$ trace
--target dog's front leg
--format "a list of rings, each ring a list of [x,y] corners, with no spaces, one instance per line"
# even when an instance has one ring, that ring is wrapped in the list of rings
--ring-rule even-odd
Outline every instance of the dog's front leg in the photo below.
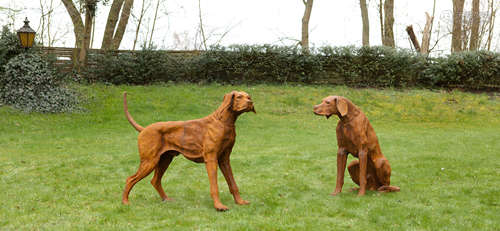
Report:
[[[339,194],[342,190],[342,189],[344,182],[344,175],[346,166],[347,158],[347,152],[344,148],[340,148],[338,149],[337,158],[337,173],[336,186],[335,190],[331,195],[335,196],[335,195]]]
[[[365,150],[361,150],[358,152],[360,173],[359,178],[360,188],[358,194],[358,196],[362,196],[365,194],[367,181],[367,160],[368,162],[367,151]]]
[[[230,191],[233,196],[234,199],[236,204],[242,205],[249,204],[249,202],[245,200],[244,200],[240,197],[239,190],[235,181],[234,178],[231,167],[229,157],[229,155],[226,156],[228,157],[224,157],[219,160],[219,165],[227,183]]]
[[[217,180],[217,162],[216,158],[212,158],[208,159],[205,159],[205,162],[209,180],[210,188],[210,193],[214,203],[214,207],[219,211],[224,211],[228,210],[228,207],[227,207],[221,203],[219,196]]]

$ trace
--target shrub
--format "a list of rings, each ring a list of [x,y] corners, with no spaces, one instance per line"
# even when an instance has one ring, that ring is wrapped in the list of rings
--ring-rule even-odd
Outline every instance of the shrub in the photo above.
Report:
[[[445,57],[432,58],[404,49],[397,49],[379,46],[369,47],[323,47],[305,54],[298,47],[285,47],[270,45],[236,45],[227,47],[215,46],[197,56],[186,57],[170,55],[166,52],[151,50],[144,50],[132,53],[110,53],[97,56],[97,65],[89,74],[90,80],[118,84],[149,84],[155,82],[182,81],[202,83],[216,82],[224,84],[289,83],[337,84],[343,84],[353,87],[438,87],[442,88],[457,87],[464,89],[479,89],[500,86],[500,54],[486,51],[454,53]]]
[[[467,52],[453,53],[445,57],[440,57],[432,59],[428,67],[425,71],[423,78],[430,86],[445,87],[457,87],[469,89],[478,89],[490,86],[500,86],[500,54],[486,51],[479,51],[475,52]]]
[[[183,72],[183,63],[177,58],[162,51],[158,51],[150,49],[146,49],[132,53],[118,53],[111,51],[103,54],[99,54],[95,56],[93,61],[96,63],[96,66],[87,72],[90,81],[95,82],[95,81],[104,82],[115,84],[150,84],[156,82],[181,81]]]
[[[4,65],[7,64],[10,59],[15,56],[21,53],[22,49],[19,44],[19,41],[15,33],[13,33],[9,30],[7,26],[3,26],[0,35],[0,77],[3,75],[4,71]]]
[[[192,81],[204,80],[209,82],[232,83],[279,83],[296,82],[311,83],[323,74],[323,70],[320,58],[314,55],[303,54],[299,48],[293,47],[282,47],[270,45],[259,45],[253,46],[243,45],[239,46],[221,47],[214,47],[192,60],[189,66],[194,67],[194,72],[190,74],[196,78],[189,79]]]
[[[357,87],[402,87],[415,86],[419,84],[421,72],[425,69],[427,61],[425,57],[407,50],[401,49],[394,49],[389,47],[376,46],[372,47],[363,47],[359,48],[351,47],[324,47],[320,49],[320,55],[323,59],[323,66],[330,67],[327,74],[336,78],[338,82],[342,82],[347,85]]]
[[[5,66],[5,74],[0,80],[0,100],[4,103],[27,112],[65,112],[72,111],[75,107],[77,100],[76,95],[71,91],[62,86],[61,78],[55,74],[49,63],[36,53],[22,53],[10,60]]]

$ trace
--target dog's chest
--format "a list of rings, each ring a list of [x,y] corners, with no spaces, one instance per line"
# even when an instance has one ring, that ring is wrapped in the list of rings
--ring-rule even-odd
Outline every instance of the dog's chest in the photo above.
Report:
[[[361,143],[362,143],[360,139],[361,138],[358,134],[357,136],[354,128],[347,125],[340,124],[337,128],[337,141],[339,148],[343,148],[349,153],[356,157],[358,156],[359,147]]]

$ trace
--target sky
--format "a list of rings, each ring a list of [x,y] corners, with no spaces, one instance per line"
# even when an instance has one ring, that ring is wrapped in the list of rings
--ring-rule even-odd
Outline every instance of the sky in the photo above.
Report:
[[[304,10],[304,5],[301,0],[200,0],[202,17],[205,33],[208,38],[208,44],[218,44],[226,46],[233,44],[263,44],[296,45],[301,36],[301,21]],[[313,6],[309,27],[310,47],[332,46],[361,45],[362,29],[359,4],[357,0],[336,1],[332,0],[315,0]],[[160,49],[199,49],[199,15],[198,0],[160,0],[161,4],[152,41]],[[433,0],[395,0],[394,14],[395,18],[394,26],[396,47],[411,48],[405,29],[411,23],[420,41],[425,21],[425,12],[432,13]],[[0,11],[0,23],[3,25],[14,21],[14,29],[21,28],[24,17],[28,17],[32,28],[40,32],[40,1],[48,5],[50,0],[0,0],[0,7],[16,9],[15,13],[7,10]],[[54,37],[59,39],[53,46],[70,47],[74,46],[74,37],[71,20],[60,0],[52,0],[55,6],[55,14],[52,21],[53,27],[51,33],[58,33]],[[440,30],[439,37],[446,35],[451,20],[452,0],[437,0],[434,27]],[[370,38],[370,45],[381,45],[380,26],[376,0],[369,0]],[[142,0],[134,0],[133,15],[129,20],[127,31],[119,49],[132,49],[136,28],[138,15],[141,8]],[[100,47],[109,8],[109,3],[107,6],[99,5],[96,20],[96,25],[93,48]],[[150,38],[150,30],[157,0],[145,0],[151,3],[147,9],[146,18],[139,33],[139,44]],[[497,14],[494,33],[493,49],[500,52],[500,15]],[[450,49],[451,35],[441,39],[435,49],[436,53],[447,53]],[[470,0],[466,0],[465,12],[470,10]],[[431,46],[438,36],[434,32]]]

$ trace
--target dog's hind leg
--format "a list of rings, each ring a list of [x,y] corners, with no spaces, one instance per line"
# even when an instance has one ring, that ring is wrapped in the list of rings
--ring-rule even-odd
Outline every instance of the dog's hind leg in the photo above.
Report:
[[[377,177],[381,184],[381,186],[377,188],[377,191],[388,192],[395,192],[400,191],[400,188],[396,186],[390,186],[391,167],[390,166],[388,160],[384,158],[380,158],[374,162],[376,170]]]
[[[160,158],[156,158],[152,159],[147,159],[141,160],[141,162],[139,168],[135,174],[127,178],[125,188],[123,192],[122,203],[125,204],[129,204],[128,196],[133,186],[138,182],[151,173],[153,169],[157,166],[159,159]]]
[[[170,200],[172,200],[166,194],[161,184],[161,181],[162,177],[169,166],[174,156],[168,153],[166,153],[161,156],[159,161],[155,169],[155,172],[153,177],[151,181],[151,183],[153,186],[158,192],[163,201]]]
[[[367,181],[366,188],[369,190],[376,190],[381,184],[377,182],[376,177],[375,179],[376,175],[374,168],[370,162],[367,165]],[[354,183],[355,183],[360,186],[360,179],[359,160],[354,160],[349,163],[349,164],[347,168],[350,176]],[[356,188],[350,191],[356,191],[360,189]]]

